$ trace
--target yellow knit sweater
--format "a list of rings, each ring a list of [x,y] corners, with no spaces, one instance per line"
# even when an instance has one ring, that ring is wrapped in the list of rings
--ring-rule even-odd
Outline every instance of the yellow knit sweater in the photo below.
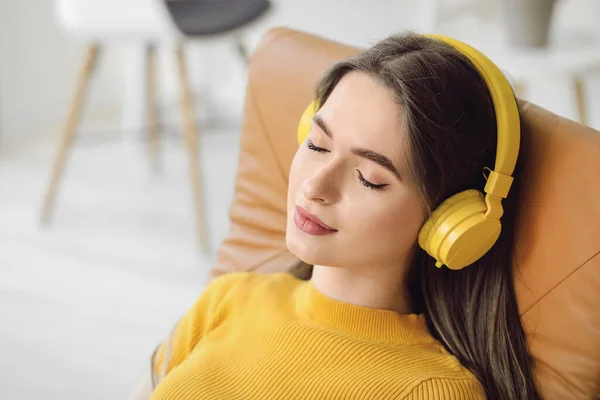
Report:
[[[180,321],[170,336],[153,355],[154,380],[160,381],[152,396],[152,400],[217,400],[370,399],[455,399],[465,400],[486,398],[478,380],[429,335],[422,315],[400,315],[393,311],[368,308],[337,301],[319,292],[310,281],[302,281],[286,273],[267,275],[242,272],[222,276],[209,284],[194,305]]]

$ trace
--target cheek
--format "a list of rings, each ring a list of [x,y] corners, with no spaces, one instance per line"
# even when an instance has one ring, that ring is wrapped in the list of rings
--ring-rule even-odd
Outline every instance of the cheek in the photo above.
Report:
[[[411,245],[417,238],[423,219],[423,209],[419,198],[415,196],[407,195],[399,198],[389,199],[376,199],[370,204],[364,204],[359,208],[362,210],[356,210],[352,213],[358,217],[354,219],[356,229],[360,237],[364,240],[370,240],[374,239],[383,245],[387,243],[402,244]]]

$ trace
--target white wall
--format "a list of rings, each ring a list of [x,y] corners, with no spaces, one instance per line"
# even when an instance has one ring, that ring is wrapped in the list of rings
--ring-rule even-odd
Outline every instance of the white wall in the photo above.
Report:
[[[67,38],[54,25],[51,0],[0,0],[0,122],[2,129],[0,134],[5,136],[25,133],[45,123],[56,123],[64,114],[80,62],[82,45]],[[119,65],[118,54],[101,54],[97,79],[94,83],[88,103],[91,108],[100,107],[113,103],[117,97],[114,82],[116,75],[114,67]]]
[[[79,65],[82,52],[81,44],[67,37],[55,27],[51,0],[0,0],[0,124],[2,136],[22,135],[46,125],[55,126],[63,117]],[[335,0],[273,0],[276,4],[270,16],[248,31],[248,43],[252,49],[269,26],[284,25],[319,34],[332,39],[360,46],[367,46],[383,36],[405,29],[416,29],[418,25],[418,2],[414,0],[381,0],[369,2],[358,0],[339,2]],[[244,90],[244,71],[229,41],[219,41],[192,43],[188,48],[191,78],[197,98],[199,116],[214,113],[227,117],[239,118]],[[141,51],[137,56],[125,46],[109,47],[101,56],[88,103],[89,113],[105,109],[118,114],[129,79],[137,79],[137,87],[143,86]],[[598,26],[598,1],[590,0],[559,1],[558,25],[585,29]],[[167,123],[176,123],[177,91],[173,58],[163,50],[160,59],[160,82],[162,106]],[[575,116],[571,103],[565,100],[568,95],[565,84],[558,82],[543,82],[531,91],[532,100],[566,116]],[[129,124],[135,124],[141,117],[142,91],[138,102],[129,108]],[[591,78],[587,89],[596,100],[600,83],[597,79]],[[600,125],[597,117],[592,121],[596,126]],[[593,110],[594,115],[600,114],[599,110]],[[135,83],[128,86],[135,88]]]

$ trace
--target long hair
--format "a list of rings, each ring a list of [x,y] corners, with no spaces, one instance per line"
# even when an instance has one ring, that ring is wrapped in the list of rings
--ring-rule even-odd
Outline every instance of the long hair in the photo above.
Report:
[[[428,215],[445,199],[463,190],[475,188],[483,191],[485,184],[483,167],[494,167],[497,139],[496,118],[491,97],[486,84],[469,60],[461,53],[447,44],[416,34],[393,35],[359,54],[336,63],[327,70],[317,85],[316,97],[322,106],[345,74],[354,70],[367,74],[391,90],[400,108],[408,141],[407,158]],[[518,194],[514,185],[504,204],[501,235],[490,251],[475,263],[459,271],[435,267],[435,261],[422,249],[418,247],[408,272],[408,286],[413,312],[425,314],[430,332],[451,353],[478,378],[489,399],[540,399],[533,377],[533,361],[528,349],[525,333],[520,320],[513,282],[513,242]],[[311,276],[310,266],[298,265],[294,273],[305,280]],[[518,181],[518,165],[513,177]]]

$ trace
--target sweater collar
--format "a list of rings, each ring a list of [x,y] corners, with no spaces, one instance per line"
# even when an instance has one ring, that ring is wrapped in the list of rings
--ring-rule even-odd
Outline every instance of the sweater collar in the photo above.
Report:
[[[406,344],[431,343],[435,341],[429,332],[427,328],[424,314],[401,314],[395,311],[365,307],[339,301],[325,295],[316,288],[311,280],[305,282],[298,294],[298,312],[304,317],[323,327],[345,333],[366,340],[398,344]]]

